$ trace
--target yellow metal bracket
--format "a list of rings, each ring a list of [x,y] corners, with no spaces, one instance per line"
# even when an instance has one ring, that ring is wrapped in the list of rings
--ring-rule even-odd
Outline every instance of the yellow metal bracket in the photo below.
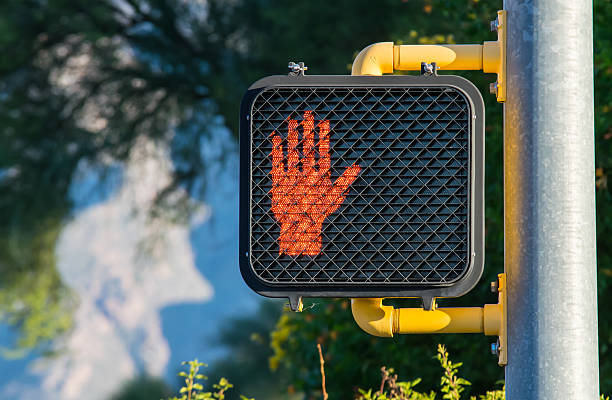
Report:
[[[502,366],[507,364],[507,345],[506,334],[507,330],[506,293],[506,274],[498,274],[498,280],[490,286],[498,293],[498,304],[486,304],[482,307],[440,308],[435,307],[429,311],[419,308],[394,308],[393,306],[383,305],[383,298],[356,298],[351,300],[352,313],[356,322],[363,330],[371,335],[381,337],[391,337],[395,334],[454,333],[481,333],[492,336],[498,336],[498,341],[492,345],[492,351],[498,355],[498,364]]]
[[[504,273],[498,275],[498,283],[497,287],[498,295],[498,302],[501,312],[500,331],[498,335],[498,343],[496,343],[497,348],[495,349],[498,355],[498,363],[501,367],[507,365],[507,351],[508,347],[507,336],[507,315],[508,317],[507,308],[507,293],[506,274]]]
[[[420,70],[423,62],[430,64],[435,63],[437,68],[441,70],[482,70],[486,73],[497,73],[497,81],[491,84],[491,92],[495,94],[498,102],[504,102],[506,97],[506,11],[501,10],[497,12],[497,19],[491,23],[491,27],[497,31],[498,41],[487,41],[482,44],[446,45],[395,45],[391,42],[382,42],[373,44],[363,49],[354,60],[352,70],[352,75],[381,75],[387,73],[392,73],[396,70]]]

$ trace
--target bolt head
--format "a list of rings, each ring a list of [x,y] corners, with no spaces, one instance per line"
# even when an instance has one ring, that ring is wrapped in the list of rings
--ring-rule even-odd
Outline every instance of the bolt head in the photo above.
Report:
[[[308,67],[304,65],[304,62],[294,63],[296,62],[288,62],[288,67],[290,74],[292,74],[296,75],[302,73],[302,75],[304,71],[308,70]]]
[[[492,343],[491,344],[491,353],[494,355],[499,355],[499,341]]]
[[[491,94],[497,94],[497,90],[498,86],[497,82],[494,82],[489,85],[489,90]]]
[[[497,19],[490,21],[490,30],[493,32],[497,31],[498,29],[499,24]]]

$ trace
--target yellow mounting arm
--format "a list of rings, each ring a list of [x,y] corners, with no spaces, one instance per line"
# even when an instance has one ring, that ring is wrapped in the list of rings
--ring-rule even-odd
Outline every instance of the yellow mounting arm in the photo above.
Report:
[[[374,336],[383,337],[391,337],[396,334],[451,333],[481,333],[499,337],[499,342],[495,344],[495,350],[499,356],[499,365],[507,365],[506,343],[506,279],[505,274],[498,274],[498,281],[491,285],[498,293],[498,304],[487,304],[482,307],[435,308],[431,311],[427,311],[421,308],[396,308],[382,304],[383,298],[356,298],[351,300],[352,312],[356,323],[366,332]]]
[[[396,70],[420,70],[422,62],[433,63],[441,70],[482,70],[486,73],[497,73],[497,82],[491,85],[492,92],[495,93],[499,102],[505,102],[505,71],[506,59],[505,46],[506,30],[505,11],[498,11],[497,19],[491,24],[497,28],[498,40],[494,42],[489,41],[482,44],[452,45],[395,45],[391,42],[375,43],[363,49],[354,60],[352,70],[352,75],[381,75],[387,73],[392,73]]]
[[[454,308],[438,308],[434,307],[428,311],[421,308],[396,308],[384,305],[382,298],[352,298],[352,313],[357,324],[366,332],[372,335],[382,337],[391,337],[396,334],[449,333],[481,333],[500,337],[493,349],[498,355],[498,365],[507,365],[506,315],[506,274],[498,274],[498,281],[491,285],[498,293],[498,304],[487,304],[482,307]],[[422,62],[435,63],[440,70],[480,70],[497,73],[497,82],[491,86],[499,102],[505,102],[505,67],[506,63],[505,48],[506,25],[505,11],[498,11],[496,20],[492,24],[498,31],[498,42],[486,42],[482,45],[395,45],[391,42],[375,43],[362,50],[353,62],[352,75],[372,75],[377,76],[397,70],[420,70]]]
[[[378,298],[374,299],[352,299],[352,310],[357,324],[365,331],[373,336],[386,337],[392,337],[394,333],[403,334],[444,333],[484,333],[488,335],[498,335],[500,330],[501,315],[500,304],[488,304],[483,307],[451,308],[439,308],[429,311],[419,308],[402,308],[398,309],[381,304],[383,299]]]

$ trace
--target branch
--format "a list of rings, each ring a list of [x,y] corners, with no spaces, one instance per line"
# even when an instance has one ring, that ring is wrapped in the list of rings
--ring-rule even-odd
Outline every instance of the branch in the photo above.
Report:
[[[328,399],[328,395],[326,391],[325,379],[324,362],[324,358],[322,352],[321,346],[318,342],[317,346],[319,354],[320,362],[320,367],[322,379],[322,386],[323,400],[327,400]]]

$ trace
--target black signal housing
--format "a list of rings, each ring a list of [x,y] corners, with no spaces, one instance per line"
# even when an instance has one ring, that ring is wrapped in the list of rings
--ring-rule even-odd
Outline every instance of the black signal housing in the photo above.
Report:
[[[484,105],[478,89],[464,78],[448,75],[434,76],[271,76],[255,82],[244,95],[240,113],[240,218],[239,259],[241,272],[247,284],[258,293],[270,297],[421,297],[426,302],[433,298],[459,296],[470,290],[480,278],[484,265]],[[298,189],[283,187],[279,196],[279,182],[288,182],[284,175],[274,181],[272,153],[282,148],[282,167],[289,170],[290,120],[299,132],[299,146],[292,149],[301,157],[296,168],[305,172],[308,153],[314,151],[318,169],[328,159],[331,182],[336,182],[352,166],[359,165],[359,172],[341,195],[335,194],[333,211],[322,221],[319,244],[311,233],[322,217],[312,223],[313,215],[292,216],[279,221],[279,199],[305,192],[303,180]],[[313,204],[331,196],[312,194]],[[302,200],[280,202],[289,208]],[[314,125],[303,122],[308,118],[314,119]],[[311,239],[302,239],[309,231]]]

